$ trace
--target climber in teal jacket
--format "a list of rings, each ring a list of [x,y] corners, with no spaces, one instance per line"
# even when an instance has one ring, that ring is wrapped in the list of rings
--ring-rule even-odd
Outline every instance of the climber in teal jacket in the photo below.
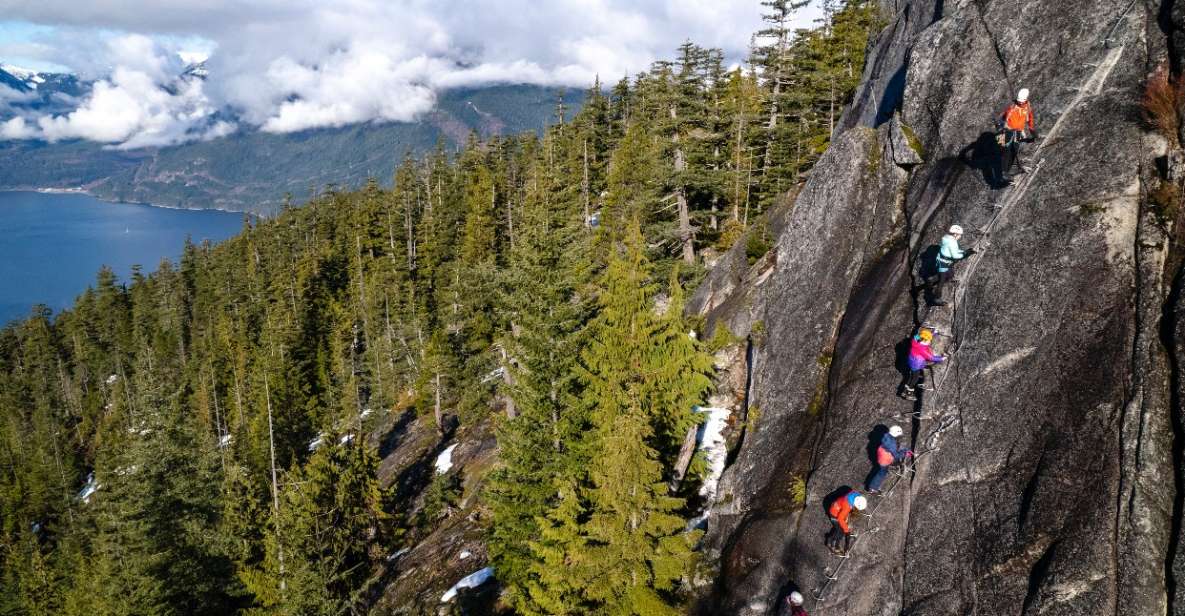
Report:
[[[950,227],[947,234],[943,236],[936,259],[936,274],[926,279],[930,305],[942,306],[948,303],[942,299],[944,285],[953,277],[952,267],[955,263],[968,257],[975,253],[974,249],[962,250],[959,245],[959,241],[964,233],[961,225],[955,224]]]

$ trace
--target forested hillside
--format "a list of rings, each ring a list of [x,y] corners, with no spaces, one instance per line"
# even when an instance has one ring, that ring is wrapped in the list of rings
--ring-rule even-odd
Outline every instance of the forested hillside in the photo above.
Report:
[[[770,248],[765,216],[817,161],[860,77],[868,35],[880,15],[873,1],[824,2],[827,17],[812,30],[791,30],[795,2],[770,0],[751,64],[729,71],[720,52],[685,43],[672,60],[608,89],[592,84],[578,113],[556,108],[557,123],[544,132],[497,138],[402,161],[389,191],[373,179],[358,192],[327,191],[270,219],[244,223],[242,234],[220,245],[188,245],[179,261],[121,282],[105,271],[69,310],[54,316],[43,310],[0,331],[1,613],[68,614],[276,613],[311,614],[425,610],[382,595],[399,573],[399,555],[451,518],[477,522],[501,592],[493,609],[517,614],[677,613],[688,599],[700,532],[687,530],[705,464],[680,455],[711,387],[714,340],[701,340],[682,303],[716,255],[740,241],[754,260]],[[486,467],[448,469],[414,489],[380,478],[384,443],[410,428],[398,417],[433,431],[440,445],[477,426],[494,425],[497,460]]]

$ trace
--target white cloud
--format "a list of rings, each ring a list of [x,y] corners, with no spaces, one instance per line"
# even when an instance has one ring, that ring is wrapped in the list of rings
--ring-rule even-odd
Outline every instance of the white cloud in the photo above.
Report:
[[[89,96],[85,98],[77,109],[67,114],[54,116],[44,115],[36,119],[36,132],[12,130],[14,134],[25,134],[24,138],[37,138],[52,141],[71,139],[85,139],[127,148],[170,145],[200,137],[207,132],[216,109],[204,92],[204,82],[194,79],[179,79],[180,59],[147,37],[140,35],[125,35],[108,40],[108,56],[117,62],[110,77],[96,82]],[[225,135],[226,128],[216,131]]]
[[[23,46],[39,54],[36,60],[67,65],[84,74],[107,77],[77,112],[36,122],[47,138],[88,138],[121,145],[166,143],[218,133],[209,124],[215,109],[230,108],[247,124],[277,133],[371,121],[407,121],[430,109],[440,88],[503,82],[522,82],[587,87],[598,74],[607,83],[646,69],[655,59],[672,57],[677,46],[686,39],[724,49],[730,60],[744,58],[751,34],[761,26],[757,0],[351,0],[157,0],[150,4],[111,0],[38,0],[0,0],[0,15],[52,27],[52,33]],[[170,83],[186,63],[208,55],[209,81],[175,89]]]
[[[36,137],[37,133],[36,129],[31,126],[22,117],[14,117],[4,122],[0,123],[0,139],[13,140],[28,139]]]

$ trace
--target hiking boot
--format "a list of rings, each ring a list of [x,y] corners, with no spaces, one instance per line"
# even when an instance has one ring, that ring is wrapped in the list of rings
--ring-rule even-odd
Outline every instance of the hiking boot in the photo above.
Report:
[[[903,400],[912,401],[917,401],[917,397],[912,393],[907,393],[902,396]]]

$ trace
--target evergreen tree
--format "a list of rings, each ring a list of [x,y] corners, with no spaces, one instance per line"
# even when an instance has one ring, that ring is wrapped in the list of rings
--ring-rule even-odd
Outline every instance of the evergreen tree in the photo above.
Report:
[[[689,569],[695,536],[684,532],[683,500],[668,495],[666,479],[675,452],[687,428],[693,425],[692,406],[707,388],[710,359],[692,345],[678,342],[689,338],[676,317],[656,314],[654,305],[655,287],[649,279],[651,269],[643,254],[641,235],[635,223],[627,232],[623,253],[613,252],[603,277],[599,314],[590,325],[589,342],[581,357],[581,370],[586,387],[581,398],[591,415],[593,430],[592,460],[589,465],[588,520],[583,526],[588,568],[581,579],[584,596],[612,614],[673,614],[670,592]]]

